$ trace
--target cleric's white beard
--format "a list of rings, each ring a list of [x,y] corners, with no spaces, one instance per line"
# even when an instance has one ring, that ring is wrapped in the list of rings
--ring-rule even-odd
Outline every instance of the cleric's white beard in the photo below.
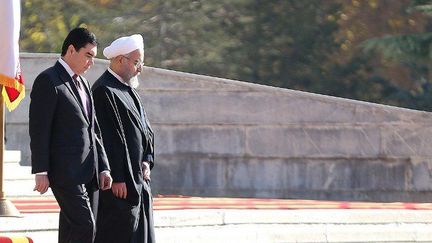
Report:
[[[135,76],[133,77],[127,82],[129,86],[135,89],[138,88],[139,84],[139,81],[138,76]]]

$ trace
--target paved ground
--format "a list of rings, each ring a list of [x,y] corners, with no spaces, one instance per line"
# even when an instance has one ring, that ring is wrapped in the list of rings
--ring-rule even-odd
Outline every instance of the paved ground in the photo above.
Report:
[[[426,203],[421,204],[409,203],[376,203],[294,200],[239,198],[206,198],[164,195],[155,197],[154,203],[155,211],[156,234],[158,242],[167,243],[176,242],[183,243],[207,242],[254,242],[258,243],[277,242],[389,242],[432,242],[432,204]],[[15,236],[28,236],[36,243],[52,243],[57,242],[58,215],[58,206],[50,192],[42,196],[32,191],[33,178],[30,174],[30,168],[21,166],[16,163],[6,163],[4,189],[9,201],[13,203],[21,213],[20,217],[0,217],[0,235]]]
[[[372,210],[364,209],[317,209],[283,210],[215,209],[188,209],[186,210],[155,210],[156,236],[160,242],[192,242],[254,242],[258,243],[275,242],[432,242],[432,210],[412,210],[376,209]],[[57,242],[58,213],[26,213],[20,218],[12,217],[0,218],[0,235],[19,236],[27,236],[31,238],[37,243],[44,243]]]

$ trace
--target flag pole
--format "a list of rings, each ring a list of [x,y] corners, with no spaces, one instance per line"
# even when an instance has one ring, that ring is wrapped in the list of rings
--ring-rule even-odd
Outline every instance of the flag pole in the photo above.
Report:
[[[13,204],[6,197],[3,188],[3,178],[4,172],[3,168],[4,164],[4,130],[5,124],[4,126],[5,118],[4,120],[5,115],[4,108],[5,105],[3,96],[0,93],[0,217],[19,217],[21,216],[19,212]],[[0,85],[0,90],[2,90],[4,86]]]

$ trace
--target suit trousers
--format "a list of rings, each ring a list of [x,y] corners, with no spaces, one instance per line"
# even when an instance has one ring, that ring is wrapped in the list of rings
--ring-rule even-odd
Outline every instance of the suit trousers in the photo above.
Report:
[[[58,243],[93,243],[95,236],[95,220],[87,191],[85,185],[73,185],[69,186],[59,185],[50,185],[53,193],[60,207],[59,228],[59,236]]]

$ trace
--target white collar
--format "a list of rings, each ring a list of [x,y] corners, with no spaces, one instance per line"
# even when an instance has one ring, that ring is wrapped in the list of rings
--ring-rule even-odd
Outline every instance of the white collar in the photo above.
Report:
[[[74,74],[75,76],[75,74],[67,63],[60,57],[59,59],[59,63],[65,68],[71,78]]]
[[[127,86],[129,86],[129,84],[128,84],[116,73],[109,67],[108,66],[108,70],[107,68],[108,72],[109,72],[123,84]]]

